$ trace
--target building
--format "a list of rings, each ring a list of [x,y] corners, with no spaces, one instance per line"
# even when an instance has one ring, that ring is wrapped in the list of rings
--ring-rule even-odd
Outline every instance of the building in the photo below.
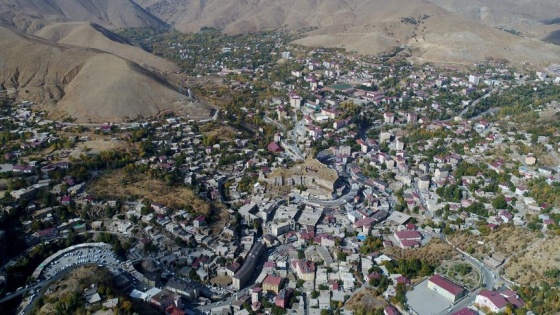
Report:
[[[158,293],[152,296],[149,301],[151,305],[163,312],[164,311],[170,306],[175,304],[175,299],[176,299],[174,294],[166,290],[163,290]]]
[[[301,97],[295,94],[291,94],[290,97],[290,104],[292,108],[296,109],[296,110],[301,108]]]
[[[415,248],[420,247],[421,243],[422,235],[418,231],[412,230],[404,230],[402,231],[398,231],[394,233],[395,240],[397,241],[399,246],[402,248]]]
[[[291,223],[288,221],[283,221],[285,222],[273,223],[271,226],[271,234],[276,237],[277,237],[290,231],[291,229]]]
[[[194,300],[198,298],[199,294],[198,295],[198,290],[183,282],[178,280],[172,279],[170,279],[167,284],[165,288],[171,292],[187,297],[192,300]]]
[[[270,152],[275,153],[280,153],[284,151],[276,142],[271,142],[267,147]]]
[[[262,283],[262,287],[264,291],[269,292],[273,292],[276,294],[278,294],[282,288],[284,280],[285,279],[281,277],[268,274],[265,278]]]
[[[49,228],[35,232],[35,236],[41,239],[46,241],[54,238],[58,236],[58,231],[56,227],[51,227],[53,228]]]
[[[483,290],[476,296],[475,304],[481,307],[486,307],[494,313],[499,313],[505,311],[506,307],[510,304],[515,308],[521,307],[525,305],[524,301],[519,297],[515,291],[510,290],[506,290],[499,292],[495,291]]]
[[[256,303],[260,301],[262,296],[262,291],[263,291],[261,287],[255,287],[251,289],[251,301],[252,303]]]
[[[385,123],[389,124],[393,124],[394,122],[394,118],[395,118],[393,113],[387,112],[385,113],[384,114],[384,119]]]
[[[418,179],[418,187],[419,189],[428,190],[430,186],[430,181],[431,183],[430,177],[426,175],[427,176],[423,176]]]
[[[455,302],[466,294],[466,290],[460,286],[438,274],[436,274],[429,278],[428,281],[427,287],[432,290],[435,291],[442,296],[453,302]]]
[[[471,309],[465,307],[456,312],[452,313],[452,315],[478,315],[479,313]]]
[[[385,306],[383,314],[386,315],[400,315],[400,313],[394,306],[390,305],[386,307]]]
[[[281,308],[286,309],[289,305],[289,301],[292,295],[293,291],[293,289],[289,288],[285,288],[287,289],[282,289],[275,298],[275,305]]]
[[[253,275],[257,264],[259,260],[266,250],[266,246],[262,243],[258,242],[251,249],[243,265],[235,274],[232,278],[233,284],[234,289],[239,290],[244,287]]]
[[[298,277],[299,278],[305,281],[314,281],[315,279],[315,274],[316,268],[315,264],[311,261],[304,259],[302,260],[296,260],[292,261],[292,267],[295,271]]]

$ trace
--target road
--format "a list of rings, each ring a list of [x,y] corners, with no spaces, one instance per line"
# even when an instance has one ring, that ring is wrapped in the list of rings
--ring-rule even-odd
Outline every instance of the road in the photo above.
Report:
[[[494,88],[494,89],[483,95],[475,100],[469,105],[464,108],[457,116],[462,117],[470,108],[475,106],[482,100],[487,98],[494,93],[498,92],[500,88]],[[495,111],[497,109],[490,109],[486,111],[477,115],[477,116],[469,118],[472,120],[476,119],[486,114],[491,111]],[[454,118],[455,117],[447,119],[442,121],[445,122],[450,121],[454,119]]]
[[[438,314],[446,314],[455,312],[465,307],[472,305],[476,299],[476,295],[483,289],[492,290],[497,282],[504,280],[500,277],[499,272],[491,270],[481,262],[470,255],[464,252],[448,241],[446,237],[442,237],[442,241],[443,240],[463,255],[465,261],[469,263],[478,271],[482,278],[482,286],[478,289],[470,293],[465,297],[453,305],[451,309],[448,309]]]
[[[35,301],[41,296],[42,296],[50,284],[60,279],[67,274],[72,271],[80,267],[91,265],[102,265],[112,270],[112,266],[96,263],[85,263],[73,266],[72,266],[60,272],[52,277],[36,283],[33,285],[22,289],[10,295],[0,299],[0,304],[1,304],[10,300],[28,293],[30,291],[35,289],[39,289],[40,293],[36,295],[23,311],[26,315],[31,310],[33,306]]]
[[[286,130],[285,126],[280,123],[277,121],[272,119],[267,116],[264,116],[265,123],[266,122],[271,123],[278,127],[280,130],[284,131]]]

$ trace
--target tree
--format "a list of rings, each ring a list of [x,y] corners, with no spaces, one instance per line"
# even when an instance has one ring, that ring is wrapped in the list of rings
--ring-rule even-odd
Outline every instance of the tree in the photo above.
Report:
[[[337,254],[337,259],[340,261],[345,261],[347,256],[347,254],[345,252],[341,251],[340,250]]]
[[[507,202],[505,196],[500,194],[493,200],[492,205],[495,209],[503,209],[507,208]]]
[[[127,299],[124,299],[121,304],[121,308],[124,312],[129,313],[132,309],[133,305],[131,301]]]

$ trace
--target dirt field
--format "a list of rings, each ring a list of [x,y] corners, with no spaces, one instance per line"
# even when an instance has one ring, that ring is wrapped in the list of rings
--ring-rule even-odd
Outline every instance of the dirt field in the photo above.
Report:
[[[506,258],[519,251],[522,250],[537,240],[537,234],[526,229],[508,226],[503,226],[485,236],[475,236],[466,231],[449,237],[449,241],[465,251],[474,250],[473,255],[478,258],[486,257],[490,254],[497,254]]]
[[[505,265],[503,269],[507,277],[521,285],[526,285],[535,286],[540,285],[542,281],[550,281],[551,279],[544,276],[544,272],[550,269],[557,268],[560,264],[560,236],[554,236],[546,239],[542,239],[528,248],[524,252],[514,255]]]
[[[76,292],[83,292],[85,288],[89,287],[92,283],[96,283],[110,286],[112,277],[108,270],[97,267],[83,267],[71,272],[70,274],[55,283],[56,289],[50,294],[45,296],[45,305],[43,305],[37,314],[51,314],[56,313],[55,304],[60,300],[62,300]]]
[[[228,276],[218,276],[212,279],[211,278],[211,283],[216,284],[222,286],[227,286],[232,283],[232,278]]]
[[[349,310],[366,309],[379,308],[383,308],[387,306],[387,303],[384,301],[382,296],[376,295],[376,292],[370,289],[365,289],[353,295],[346,303],[345,308]]]
[[[232,140],[236,138],[237,132],[235,129],[229,126],[219,125],[212,125],[208,124],[208,125],[203,126],[200,128],[203,135],[214,138],[218,140]]]
[[[431,263],[436,264],[440,264],[442,261],[451,259],[456,256],[459,256],[457,252],[449,245],[445,243],[438,239],[433,239],[427,244],[429,245],[416,249],[409,249],[405,250],[398,247],[387,248],[383,250],[385,254],[398,260],[403,259],[408,259],[417,258],[421,260],[425,260]]]
[[[187,205],[191,205],[196,212],[205,215],[210,214],[210,205],[200,198],[191,190],[185,187],[169,187],[160,181],[147,178],[147,176],[136,175],[128,176],[121,170],[117,170],[104,174],[89,185],[88,192],[94,195],[108,199],[136,198],[135,199],[147,198],[151,200],[165,205],[173,209],[179,209],[183,208]],[[128,183],[122,182],[124,177]]]

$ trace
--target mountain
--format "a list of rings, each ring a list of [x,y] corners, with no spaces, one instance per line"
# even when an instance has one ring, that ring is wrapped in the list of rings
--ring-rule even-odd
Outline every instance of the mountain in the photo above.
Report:
[[[454,0],[428,0],[449,11],[468,18],[494,27],[498,27],[512,31],[521,33],[526,36],[538,38],[547,41],[558,42],[549,38],[560,35],[560,1],[554,0],[502,0],[498,1],[494,0],[472,0],[468,1]]]
[[[145,51],[140,48],[131,45],[124,39],[99,25],[92,23],[70,22],[68,23],[58,23],[46,26],[34,34],[35,35],[56,43],[87,48],[91,48],[110,53],[128,60],[140,65],[144,68],[160,72],[168,73],[177,71],[178,67],[173,63]]]
[[[509,60],[516,63],[526,61],[545,64],[556,60],[560,54],[560,48],[549,45],[539,40],[514,35],[466,17],[455,14],[428,0],[312,0],[308,1],[290,0],[238,0],[234,1],[206,0],[136,0],[139,5],[178,30],[186,32],[198,31],[205,26],[219,28],[228,33],[236,33],[285,28],[295,30],[315,28],[307,36],[295,43],[312,46],[343,47],[363,53],[378,53],[403,45],[410,47],[416,60],[422,62],[469,63],[491,57]],[[466,1],[456,1],[458,8]],[[445,0],[432,0],[436,2],[445,2]]]
[[[177,100],[185,97],[174,90],[170,84],[133,62],[99,50],[65,45],[57,43],[12,29],[0,27],[0,87],[11,93],[16,93],[18,98],[33,100],[49,113],[50,118],[57,119],[72,117],[81,122],[115,122],[138,117],[147,117],[156,115],[163,110],[171,109]]]
[[[55,22],[91,22],[109,28],[138,27],[149,27],[158,28],[166,25],[161,20],[147,12],[131,0],[16,0],[0,0],[0,25],[7,26],[13,26],[25,31],[33,32],[41,28],[45,25]]]

